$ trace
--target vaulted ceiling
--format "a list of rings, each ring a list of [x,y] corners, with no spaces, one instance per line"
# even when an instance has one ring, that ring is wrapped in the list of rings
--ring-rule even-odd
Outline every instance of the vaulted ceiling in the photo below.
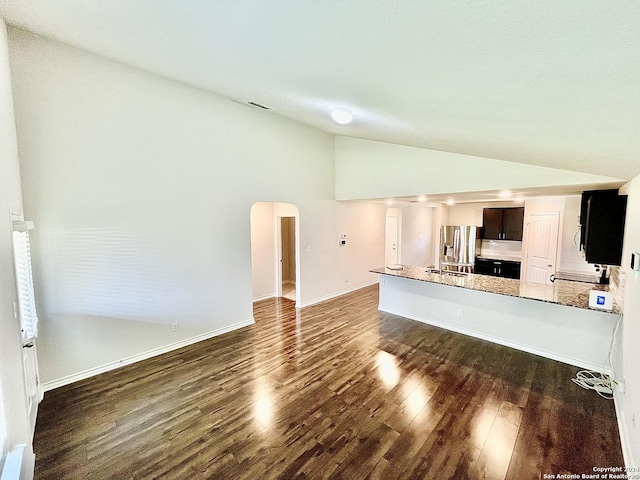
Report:
[[[206,89],[242,103],[252,101],[271,107],[275,113],[337,134],[629,179],[640,173],[640,1],[594,1],[579,0],[528,2],[509,0],[396,1],[386,0],[267,1],[259,0],[29,0],[0,0],[0,13],[9,24],[186,84]],[[343,127],[332,122],[328,114],[335,105],[352,110],[355,120]]]

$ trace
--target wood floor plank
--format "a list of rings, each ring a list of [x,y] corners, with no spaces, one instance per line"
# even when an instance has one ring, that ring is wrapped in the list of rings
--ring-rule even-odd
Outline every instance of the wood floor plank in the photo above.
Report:
[[[40,406],[35,435],[36,479],[323,479],[481,479],[539,479],[543,473],[587,473],[595,465],[623,465],[613,403],[570,383],[577,368],[377,311],[377,287],[369,287],[301,310],[287,299],[269,299],[254,304],[254,325],[48,392]]]

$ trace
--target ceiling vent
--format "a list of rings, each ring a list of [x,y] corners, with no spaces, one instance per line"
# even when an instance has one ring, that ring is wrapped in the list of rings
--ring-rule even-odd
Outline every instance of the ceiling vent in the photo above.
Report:
[[[265,110],[270,110],[271,108],[256,102],[250,101],[249,100],[248,105],[252,106]]]

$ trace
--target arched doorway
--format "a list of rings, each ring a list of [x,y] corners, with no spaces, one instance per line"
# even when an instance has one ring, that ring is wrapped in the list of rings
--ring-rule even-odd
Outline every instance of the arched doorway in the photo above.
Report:
[[[250,214],[251,228],[251,252],[253,295],[253,302],[272,297],[282,297],[295,301],[296,305],[300,305],[300,294],[299,211],[294,204],[275,202],[257,202],[252,205]]]

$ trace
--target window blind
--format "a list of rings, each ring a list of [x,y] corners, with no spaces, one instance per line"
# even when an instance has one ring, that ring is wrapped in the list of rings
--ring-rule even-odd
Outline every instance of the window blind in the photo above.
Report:
[[[13,233],[14,255],[17,285],[19,314],[23,342],[26,343],[36,338],[38,333],[38,321],[35,302],[30,249],[29,236],[28,230],[34,226],[31,222],[13,222]]]

